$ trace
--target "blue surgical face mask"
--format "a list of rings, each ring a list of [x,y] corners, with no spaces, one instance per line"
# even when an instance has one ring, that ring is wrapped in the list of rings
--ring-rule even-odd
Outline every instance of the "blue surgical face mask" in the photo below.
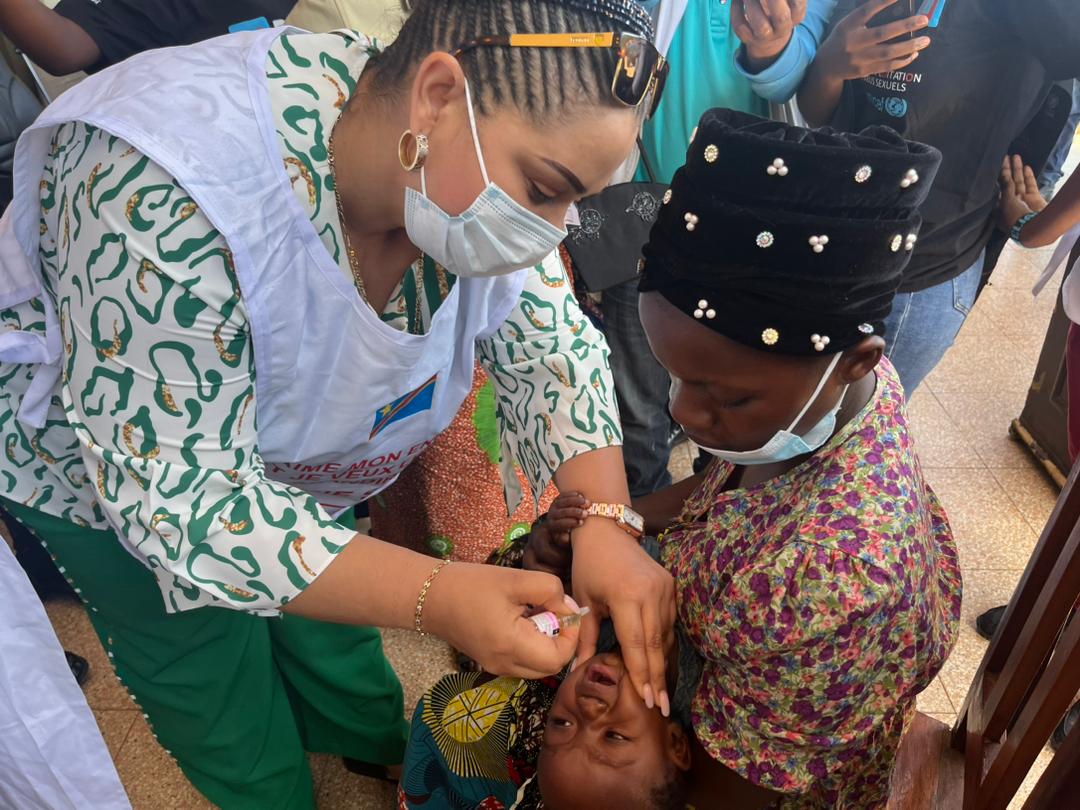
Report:
[[[757,450],[745,451],[722,450],[701,446],[702,450],[736,466],[770,464],[785,461],[812,453],[826,443],[834,433],[836,426],[836,418],[847,390],[846,385],[835,407],[807,432],[801,436],[792,432],[815,402],[837,366],[842,355],[837,354],[825,372],[815,390],[805,405],[787,429],[777,431],[772,438]]]
[[[483,278],[507,274],[537,265],[563,241],[567,233],[518,203],[489,178],[480,143],[469,86],[466,81],[465,92],[475,151],[486,187],[463,214],[452,217],[428,197],[425,168],[420,169],[421,191],[407,187],[405,205],[405,228],[412,243],[439,264],[459,277]]]

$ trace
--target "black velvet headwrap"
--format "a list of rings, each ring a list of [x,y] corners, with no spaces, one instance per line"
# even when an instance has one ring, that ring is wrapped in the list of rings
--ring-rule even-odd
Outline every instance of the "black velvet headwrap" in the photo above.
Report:
[[[641,292],[656,290],[691,318],[746,346],[788,355],[831,354],[854,346],[870,334],[881,334],[904,269],[915,246],[921,221],[917,211],[930,189],[942,157],[936,148],[906,141],[891,129],[876,126],[856,135],[801,128],[726,109],[714,109],[704,114],[688,151],[686,165],[677,172],[643,252]]]

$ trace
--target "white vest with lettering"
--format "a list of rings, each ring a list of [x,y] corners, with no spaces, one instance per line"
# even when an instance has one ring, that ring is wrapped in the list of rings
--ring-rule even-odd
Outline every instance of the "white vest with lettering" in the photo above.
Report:
[[[87,79],[54,102],[20,140],[16,155],[15,200],[0,223],[0,308],[44,295],[38,273],[39,215],[38,188],[55,128],[74,119],[99,127],[129,142],[176,178],[230,245],[249,322],[255,358],[258,443],[269,477],[308,492],[334,515],[386,488],[432,439],[448,427],[472,387],[476,340],[496,332],[519,298],[528,270],[495,279],[459,279],[436,313],[427,334],[419,336],[392,329],[366,305],[330,256],[292,191],[278,146],[265,77],[268,49],[285,28],[223,36],[194,46],[147,52]],[[62,349],[55,307],[46,302],[47,335],[13,332],[0,336],[0,361],[37,364],[34,381],[20,406],[19,419],[40,427],[59,380]]]

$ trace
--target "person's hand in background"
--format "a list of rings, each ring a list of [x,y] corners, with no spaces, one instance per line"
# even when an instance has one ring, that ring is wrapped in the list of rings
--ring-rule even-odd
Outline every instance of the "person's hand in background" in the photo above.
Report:
[[[1031,167],[1025,165],[1022,159],[1018,154],[1004,158],[1000,180],[1003,196],[1003,205],[1010,198],[1016,198],[1030,211],[1039,212],[1046,208],[1048,203],[1041,193],[1035,173]]]
[[[1016,155],[1004,158],[1000,180],[1002,194],[997,211],[997,227],[1005,233],[1010,233],[1015,224],[1026,214],[1041,212],[1048,204],[1039,191],[1037,179],[1031,167],[1025,166],[1020,156]]]
[[[1080,223],[1080,172],[1074,172],[1058,190],[1052,201],[1048,202],[1040,194],[1035,173],[1031,167],[1025,166],[1020,156],[1007,156],[1003,162],[1000,180],[1002,192],[997,214],[997,226],[1008,234],[1021,218],[1028,213],[1038,214],[1022,227],[1019,238],[1020,245],[1027,248],[1037,248],[1051,245]]]
[[[798,95],[800,109],[810,126],[823,126],[830,121],[839,103],[845,81],[859,79],[872,75],[897,71],[909,65],[932,43],[929,36],[914,37],[910,35],[927,27],[930,19],[924,15],[916,15],[883,24],[871,24],[878,15],[894,6],[899,0],[869,0],[838,22],[819,50]]]
[[[807,11],[807,0],[734,0],[731,4],[731,19],[732,29],[745,46],[742,61],[745,68],[752,73],[758,73],[767,68],[782,54],[790,41],[796,27],[805,19]]]
[[[923,15],[912,16],[882,25],[870,25],[875,16],[896,4],[899,0],[872,0],[857,8],[838,23],[820,49],[817,59],[821,66],[831,77],[841,80],[852,80],[899,70],[915,61],[921,51],[931,44],[930,37],[896,39],[926,28],[929,24],[929,18]]]

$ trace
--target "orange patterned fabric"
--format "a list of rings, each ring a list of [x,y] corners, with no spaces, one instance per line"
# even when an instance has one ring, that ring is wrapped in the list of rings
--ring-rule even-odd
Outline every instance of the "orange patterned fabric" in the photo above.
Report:
[[[537,512],[529,484],[519,469],[517,474],[525,497],[513,515],[508,516],[498,464],[492,462],[478,439],[475,416],[478,405],[478,395],[487,383],[486,375],[478,364],[475,374],[473,390],[452,424],[403,474],[396,483],[370,502],[373,536],[420,552],[464,562],[484,563],[492,552],[520,533],[528,532],[532,522],[549,507],[558,491],[550,485],[540,500],[541,511]]]

